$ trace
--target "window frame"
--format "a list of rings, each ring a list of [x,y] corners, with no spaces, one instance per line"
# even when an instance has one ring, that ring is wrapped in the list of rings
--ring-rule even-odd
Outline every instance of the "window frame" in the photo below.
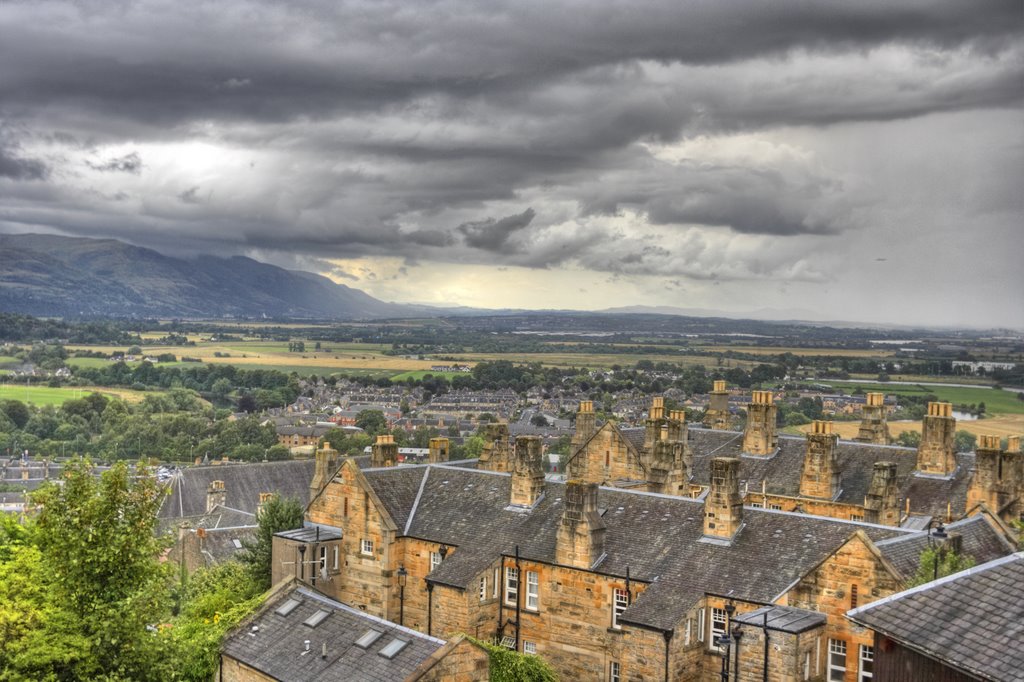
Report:
[[[511,566],[506,566],[505,569],[504,594],[503,596],[505,605],[515,606],[518,600],[519,580],[518,568]]]
[[[492,599],[498,599],[501,583],[501,571],[499,567],[495,567],[493,570],[492,593]]]
[[[432,572],[438,567],[439,567],[443,559],[442,558],[439,552],[431,551],[429,554],[430,572]]]
[[[523,640],[523,649],[522,653],[526,655],[537,655],[537,648],[536,643],[531,641]],[[533,650],[528,651],[528,647]]]
[[[630,596],[629,591],[623,588],[613,588],[612,599],[612,628],[618,630],[622,627],[619,622],[619,618],[629,606],[630,602]]]
[[[525,587],[526,587],[525,593],[526,597],[524,606],[527,610],[534,611],[539,611],[539,572],[527,570],[526,575]]]
[[[332,549],[332,570],[337,573],[340,569],[340,548],[338,545],[334,545]]]
[[[608,678],[608,682],[621,682],[621,666],[619,662],[615,661],[609,661]]]
[[[487,578],[486,573],[480,577],[479,582],[479,601],[484,602],[487,598]]]
[[[362,538],[360,546],[360,554],[366,556],[373,556],[374,550],[374,543],[372,539]]]
[[[874,653],[874,647],[869,645],[859,644],[858,649],[858,667],[857,671],[858,677],[858,682],[867,682],[874,679],[873,672],[873,665],[875,660]],[[864,671],[864,662],[870,663],[871,671]]]
[[[720,646],[717,641],[719,637],[724,636],[728,631],[728,614],[724,608],[712,607],[711,612],[709,635],[710,635],[709,644],[709,648],[715,651],[723,652],[724,648]],[[716,623],[721,623],[722,628],[716,628]]]
[[[703,643],[706,638],[705,630],[706,616],[706,609],[702,606],[698,611],[698,626],[697,633],[699,642]]]
[[[830,682],[845,680],[847,668],[848,648],[846,641],[837,639],[829,638],[828,649],[828,655],[827,678]],[[833,662],[833,656],[842,654],[842,666],[838,665]],[[833,674],[838,673],[838,678]]]

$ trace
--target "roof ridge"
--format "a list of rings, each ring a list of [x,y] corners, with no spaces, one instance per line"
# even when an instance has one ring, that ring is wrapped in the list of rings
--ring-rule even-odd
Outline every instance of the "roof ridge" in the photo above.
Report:
[[[404,527],[403,531],[403,535],[408,535],[409,530],[413,521],[425,487],[430,474],[430,467],[428,466],[424,471],[418,490]]]
[[[846,612],[847,617],[859,615],[875,607],[905,598],[913,594],[925,592],[974,575],[986,572],[992,569],[1014,561],[1024,561],[1024,552],[1017,552],[964,570],[908,589],[888,596],[884,598]]]

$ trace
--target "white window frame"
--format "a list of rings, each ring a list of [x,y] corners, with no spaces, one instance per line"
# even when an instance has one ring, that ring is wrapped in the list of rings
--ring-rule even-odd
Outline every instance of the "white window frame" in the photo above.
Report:
[[[326,576],[327,572],[328,558],[327,549],[328,549],[326,545],[321,545],[319,548],[318,577],[322,578]]]
[[[340,559],[340,549],[338,545],[333,546],[332,559],[332,570],[336,572],[339,571]]]
[[[620,588],[613,588],[612,611],[612,629],[621,629],[621,625],[619,622],[619,618],[624,611],[629,607],[629,593],[626,589]]]
[[[432,572],[442,563],[442,558],[439,552],[430,551],[429,555],[430,563],[430,572]]]
[[[531,641],[523,640],[523,653],[530,655],[537,655],[537,650],[536,643]]]
[[[717,639],[726,634],[728,626],[728,617],[725,608],[711,607],[710,632],[710,636],[709,645],[712,650],[719,651],[723,651],[723,647],[719,646]],[[715,627],[720,624],[722,627]]]
[[[873,680],[874,649],[871,645],[859,644],[858,667],[858,682],[867,682]],[[864,671],[864,665],[865,661],[871,664],[871,671]]]
[[[365,538],[361,540],[360,551],[362,555],[372,556],[374,551],[374,544],[372,539],[368,539]]]
[[[848,651],[846,641],[829,638],[827,679],[831,682],[844,680],[847,668],[847,659]],[[842,666],[838,665],[833,662],[833,655],[842,655]]]
[[[479,582],[479,600],[482,602],[486,600],[487,596],[487,579],[486,575],[480,577]]]
[[[810,664],[811,652],[809,649],[804,653],[803,670],[803,674],[802,679],[805,681],[810,680]]]
[[[608,682],[621,682],[621,666],[619,662],[615,661],[611,661],[609,664]]]
[[[501,584],[500,575],[500,569],[496,567],[493,570],[492,593],[492,598],[497,599],[499,596],[500,582]]]
[[[706,609],[702,607],[703,608],[698,609],[698,627],[697,631],[698,635],[698,642],[705,642],[705,633]]]
[[[689,646],[691,642],[692,626],[692,619],[687,616],[685,627],[684,642],[684,646]]]
[[[506,566],[505,572],[504,602],[509,605],[515,605],[517,601],[519,580],[518,569],[514,567]]]
[[[525,609],[535,611],[539,610],[539,574],[534,571],[526,571],[526,592]]]

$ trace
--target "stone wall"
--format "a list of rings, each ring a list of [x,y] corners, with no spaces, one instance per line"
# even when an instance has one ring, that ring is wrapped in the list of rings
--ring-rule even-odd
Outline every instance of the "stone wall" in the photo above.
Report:
[[[220,674],[215,678],[221,682],[275,682],[274,678],[266,675],[228,656],[221,656]]]
[[[455,637],[426,661],[408,678],[408,682],[476,682],[490,678],[489,657],[486,650],[463,637]]]
[[[614,480],[647,480],[647,471],[642,467],[637,454],[611,424],[604,424],[572,461],[569,472],[571,477],[601,485]]]

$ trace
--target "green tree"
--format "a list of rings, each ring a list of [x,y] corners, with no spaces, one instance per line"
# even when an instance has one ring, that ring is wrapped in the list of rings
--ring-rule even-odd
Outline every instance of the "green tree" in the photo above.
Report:
[[[907,447],[919,447],[921,440],[921,433],[914,431],[905,431],[896,436],[896,444]]]
[[[151,476],[134,474],[121,462],[97,479],[86,461],[78,460],[67,464],[61,485],[47,483],[31,497],[41,509],[28,535],[32,543],[12,549],[17,569],[0,571],[0,594],[6,593],[27,609],[32,628],[4,643],[4,679],[54,679],[163,680],[158,644],[146,627],[160,622],[170,612],[167,587],[168,569],[157,558],[167,544],[154,533],[161,490]],[[34,594],[17,580],[27,577],[42,588],[41,594]]]
[[[506,648],[494,645],[469,637],[469,639],[486,650],[489,656],[490,670],[489,682],[557,682],[558,678],[556,673],[544,659],[539,656],[520,653]]]
[[[937,547],[929,547],[921,554],[917,571],[908,583],[908,587],[916,586],[965,570],[974,566],[975,562],[973,558],[959,553],[949,548]]]
[[[244,551],[240,554],[240,559],[247,569],[249,576],[258,590],[267,590],[271,585],[271,567],[272,539],[275,533],[302,527],[304,518],[304,508],[300,502],[291,498],[282,498],[275,493],[263,506],[259,514],[255,539],[243,541]]]
[[[387,431],[387,421],[382,411],[378,410],[361,410],[356,417],[355,425],[363,429],[368,435],[376,435]]]
[[[976,435],[965,430],[956,431],[954,440],[955,446],[955,450],[958,452],[972,452],[976,445],[977,439]]]

